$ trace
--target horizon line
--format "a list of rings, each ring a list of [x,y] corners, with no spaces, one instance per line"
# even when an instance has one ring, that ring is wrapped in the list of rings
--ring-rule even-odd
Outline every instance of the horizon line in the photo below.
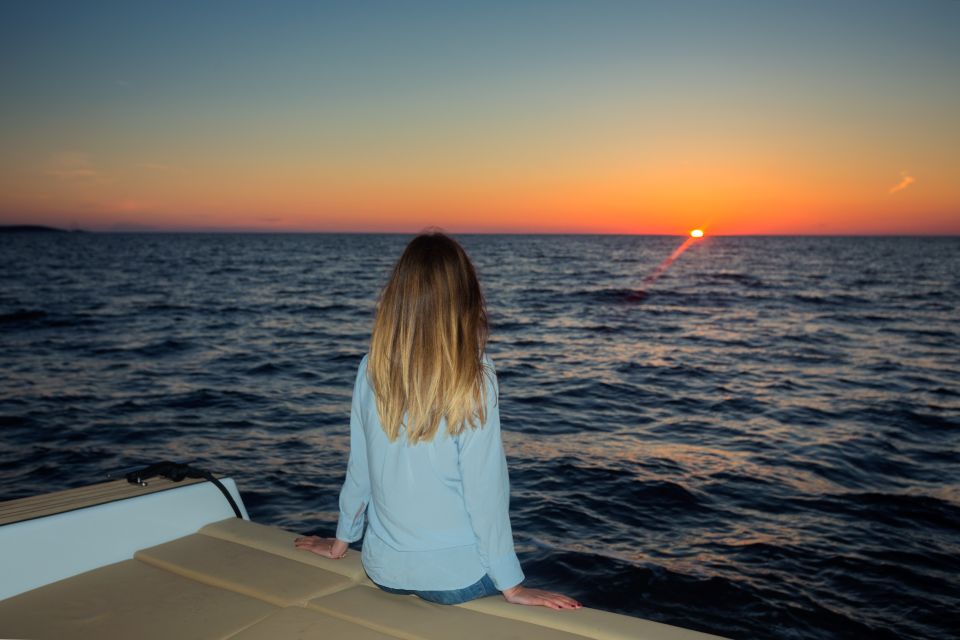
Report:
[[[237,229],[217,227],[207,228],[179,228],[165,229],[159,228],[103,229],[65,228],[47,225],[27,224],[1,224],[0,233],[17,229],[28,233],[32,231],[40,232],[83,233],[110,235],[137,234],[176,235],[199,234],[222,235],[417,235],[424,232],[426,228],[420,231],[372,230],[300,230],[278,229]],[[702,239],[713,237],[940,237],[947,238],[960,237],[960,231],[952,232],[920,232],[863,233],[833,232],[759,233],[706,233]],[[627,236],[650,237],[689,237],[689,232],[679,233],[576,231],[451,231],[439,227],[439,230],[450,235],[545,235],[568,236]]]

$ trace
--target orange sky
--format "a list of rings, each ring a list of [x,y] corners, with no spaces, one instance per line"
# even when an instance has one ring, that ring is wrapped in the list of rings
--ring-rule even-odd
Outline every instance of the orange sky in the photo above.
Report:
[[[409,16],[369,16],[343,7],[343,15],[287,18],[239,14],[231,31],[216,31],[217,16],[196,15],[188,29],[174,10],[137,8],[118,15],[62,15],[49,22],[21,7],[19,39],[0,45],[10,63],[0,73],[13,98],[2,105],[4,145],[0,151],[0,224],[37,224],[94,229],[341,231],[416,231],[433,224],[454,232],[684,233],[697,225],[719,234],[960,234],[960,124],[960,50],[948,27],[960,14],[956,7],[910,13],[897,3],[879,3],[871,16],[823,2],[785,9],[756,3],[742,17],[706,4],[702,16],[676,10],[670,2],[653,9],[607,7],[594,11],[547,5],[512,9],[514,22],[441,11],[430,30]],[[362,31],[323,32],[333,20]],[[128,33],[126,38],[107,37],[112,27]],[[549,18],[552,31],[532,30]]]

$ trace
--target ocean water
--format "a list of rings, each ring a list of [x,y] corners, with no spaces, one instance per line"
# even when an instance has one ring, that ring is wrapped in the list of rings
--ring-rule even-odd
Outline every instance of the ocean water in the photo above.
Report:
[[[637,296],[639,284],[683,241],[682,237],[467,235],[460,238],[478,267],[493,328],[488,351],[499,370],[503,427],[512,483],[512,516],[518,552],[530,585],[562,590],[591,606],[736,638],[954,638],[960,626],[960,238],[712,237],[692,245],[645,293]],[[299,531],[332,535],[348,448],[349,402],[357,365],[366,350],[378,291],[409,235],[20,234],[0,236],[0,500],[101,481],[110,471],[161,459],[195,462],[236,478],[253,519]]]

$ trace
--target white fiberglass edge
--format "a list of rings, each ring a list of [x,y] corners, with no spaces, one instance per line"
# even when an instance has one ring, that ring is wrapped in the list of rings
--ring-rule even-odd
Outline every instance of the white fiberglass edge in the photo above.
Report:
[[[6,525],[0,528],[0,600],[98,567],[132,558],[136,551],[194,533],[207,524],[236,516],[223,494],[211,483],[203,482]],[[233,479],[223,478],[222,482],[234,498],[244,518],[250,520]]]

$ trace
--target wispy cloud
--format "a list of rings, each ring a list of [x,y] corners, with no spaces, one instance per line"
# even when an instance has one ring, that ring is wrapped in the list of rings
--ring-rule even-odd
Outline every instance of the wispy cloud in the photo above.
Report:
[[[95,167],[89,155],[83,152],[69,151],[61,151],[52,155],[48,164],[47,174],[62,180],[78,182],[94,182],[103,183],[112,181],[109,177]]]
[[[900,182],[889,189],[889,194],[893,194],[905,189],[915,182],[915,178],[909,175],[905,172],[901,172],[901,178]]]

